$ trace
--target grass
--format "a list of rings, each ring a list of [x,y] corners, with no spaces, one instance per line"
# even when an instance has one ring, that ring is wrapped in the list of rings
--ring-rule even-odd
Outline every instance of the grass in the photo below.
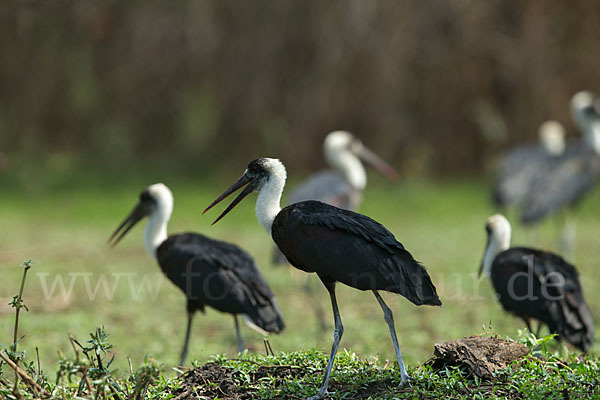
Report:
[[[582,362],[574,359],[564,362],[547,353],[541,358],[529,357],[515,362],[508,368],[495,374],[493,382],[468,377],[460,367],[448,367],[435,371],[430,365],[422,365],[417,368],[408,368],[412,379],[410,388],[399,389],[400,375],[396,367],[385,365],[378,361],[360,358],[354,353],[346,351],[338,354],[330,387],[333,399],[395,399],[399,398],[430,399],[448,398],[459,399],[498,399],[511,398],[545,399],[590,398],[600,395],[600,372],[597,360],[589,359]],[[239,359],[225,359],[218,357],[214,360],[220,365],[231,370],[236,384],[242,391],[253,392],[252,398],[268,399],[277,398],[305,398],[316,393],[321,382],[323,368],[328,360],[318,349],[269,356],[259,355],[245,355]],[[261,379],[252,379],[266,366],[298,366],[298,370],[290,372],[287,379],[278,379],[282,374],[274,373]]]
[[[160,274],[158,266],[146,254],[142,244],[143,226],[136,227],[114,250],[105,245],[108,237],[134,205],[138,194],[145,186],[159,180],[136,177],[111,177],[91,175],[70,177],[56,176],[44,182],[33,180],[25,186],[6,179],[4,192],[0,200],[1,241],[0,246],[0,342],[7,344],[12,336],[13,312],[7,305],[13,297],[21,271],[16,267],[28,258],[34,261],[24,292],[29,311],[23,313],[19,329],[25,335],[19,345],[31,360],[38,345],[42,365],[49,369],[58,363],[62,354],[72,351],[67,332],[81,338],[101,324],[109,328],[115,356],[113,367],[118,375],[128,375],[128,355],[134,365],[142,364],[147,355],[162,361],[167,369],[177,362],[185,326],[185,302],[182,294]],[[388,294],[384,297],[394,312],[400,343],[407,365],[417,366],[432,355],[433,343],[482,332],[490,323],[499,335],[516,337],[523,323],[504,313],[494,298],[489,282],[476,280],[476,275],[485,242],[484,223],[492,211],[487,185],[477,181],[429,182],[415,181],[401,182],[393,186],[373,178],[360,211],[387,225],[396,236],[428,269],[444,303],[442,308],[416,307],[401,297]],[[175,194],[175,208],[169,229],[171,233],[192,230],[241,245],[253,255],[276,294],[288,328],[282,335],[271,335],[269,341],[276,352],[292,353],[306,348],[328,352],[332,338],[332,318],[327,293],[313,277],[314,299],[324,307],[331,330],[320,332],[303,291],[304,274],[289,268],[274,268],[269,264],[272,242],[255,220],[252,200],[247,200],[226,218],[214,226],[209,226],[218,211],[202,217],[200,211],[238,176],[204,182],[160,176]],[[372,294],[340,286],[338,299],[345,330],[341,345],[362,360],[377,357],[382,361],[394,358],[393,347],[380,309]],[[588,197],[578,212],[577,240],[572,260],[579,268],[585,293],[593,315],[597,316],[600,303],[600,262],[596,254],[600,205],[598,192]],[[205,361],[217,354],[235,357],[235,336],[231,317],[210,310],[204,315],[197,315],[193,327],[189,359]],[[551,221],[542,226],[537,238],[516,224],[513,228],[513,243],[555,249],[558,230]],[[250,353],[263,351],[262,336],[244,327],[243,332]],[[51,284],[60,277],[70,294],[64,296],[58,285],[50,295]],[[598,354],[599,345],[595,344],[590,352]],[[144,281],[151,289],[140,289]]]
[[[179,375],[174,372],[165,373],[162,363],[146,357],[140,367],[121,377],[116,377],[111,367],[112,359],[107,351],[111,348],[104,328],[99,328],[83,346],[73,338],[74,348],[80,348],[74,356],[61,358],[56,381],[48,379],[48,375],[31,364],[25,367],[31,378],[19,386],[21,395],[47,398],[51,396],[67,399],[85,398],[140,399],[157,399],[212,398],[224,400],[243,399],[303,399],[316,393],[322,380],[322,373],[328,358],[317,349],[266,355],[243,352],[233,359],[222,355],[213,356],[208,363],[194,362],[192,368]],[[550,336],[539,339],[523,334],[519,341],[528,345],[532,353],[509,364],[507,368],[496,371],[491,378],[478,378],[469,373],[465,366],[445,366],[434,368],[430,362],[407,369],[412,378],[410,387],[399,388],[400,374],[396,364],[383,363],[373,356],[366,359],[348,351],[339,351],[329,386],[331,399],[438,399],[442,398],[463,399],[534,399],[597,398],[600,394],[600,366],[596,357],[559,359],[548,351],[544,344],[553,340]],[[15,398],[5,378],[0,373],[0,396]]]

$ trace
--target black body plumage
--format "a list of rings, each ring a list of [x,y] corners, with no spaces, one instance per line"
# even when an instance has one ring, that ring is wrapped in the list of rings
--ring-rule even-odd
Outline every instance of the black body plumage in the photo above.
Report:
[[[493,286],[504,309],[526,320],[530,318],[536,319],[547,325],[551,333],[557,333],[559,339],[563,339],[585,352],[589,350],[594,338],[594,326],[591,314],[583,295],[578,276],[575,267],[556,254],[529,248],[519,247],[514,247],[499,253],[493,260],[490,276]]]
[[[417,262],[389,230],[377,222],[366,216],[316,201],[305,201],[287,206],[279,212],[272,225],[272,234],[274,241],[293,266],[307,272],[315,272],[325,282],[340,282],[360,290],[383,290],[400,294],[415,304],[442,305],[435,288],[425,268]]]
[[[567,207],[575,206],[595,185],[600,174],[600,157],[584,142],[568,145],[564,154],[546,163],[544,173],[539,175],[538,179],[532,181],[528,191],[522,200],[521,221],[526,224],[534,223]]]
[[[322,171],[313,176],[296,188],[290,195],[288,203],[292,204],[310,200],[320,201],[337,207],[354,211],[357,209],[362,196],[360,191],[352,187],[348,181],[339,173],[334,171]],[[280,265],[286,263],[286,258],[276,246],[273,252],[272,261],[274,265]]]
[[[519,147],[510,151],[502,158],[499,169],[496,176],[493,189],[493,199],[496,207],[503,209],[515,205],[520,206],[523,200],[528,194],[533,184],[542,179],[558,157],[552,154],[541,144],[533,144]]]
[[[163,272],[173,283],[183,291],[188,300],[188,311],[204,311],[204,306],[209,306],[219,311],[232,314],[244,314],[258,327],[268,332],[281,332],[284,328],[284,322],[271,290],[262,276],[251,256],[243,250],[232,244],[212,239],[197,233],[184,233],[171,236],[158,247],[156,253],[158,261]]]

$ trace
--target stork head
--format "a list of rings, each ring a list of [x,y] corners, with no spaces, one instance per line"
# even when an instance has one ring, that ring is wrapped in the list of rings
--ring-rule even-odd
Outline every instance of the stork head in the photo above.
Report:
[[[555,156],[563,153],[565,148],[565,131],[563,125],[557,121],[549,120],[542,124],[539,129],[539,138],[542,144],[548,153]]]
[[[488,218],[485,229],[487,233],[488,239],[484,257],[479,270],[479,277],[483,273],[484,275],[489,276],[492,263],[497,254],[510,248],[511,228],[509,221],[502,214],[496,214]]]
[[[277,191],[280,197],[286,178],[286,171],[284,165],[280,160],[272,158],[260,158],[251,162],[246,169],[241,177],[229,188],[224,192],[203,211],[203,214],[227,197],[246,185],[244,189],[220,215],[213,223],[214,224],[222,218],[228,213],[249,194],[253,192],[259,192],[268,184],[274,185],[273,190]]]
[[[581,131],[587,131],[591,119],[593,119],[594,114],[597,115],[597,112],[594,106],[595,98],[594,94],[588,91],[580,91],[573,96],[570,103],[571,109],[571,114],[574,121]]]
[[[366,177],[354,177],[355,182],[353,182],[353,177],[347,175],[352,173],[347,170],[355,163],[365,162],[375,168],[385,176],[390,179],[397,179],[397,172],[389,165],[373,152],[366,147],[360,140],[350,133],[346,131],[335,131],[328,134],[324,142],[324,155],[329,164],[335,168],[343,172],[354,186],[358,186],[362,189],[366,183]]]
[[[171,215],[173,207],[173,197],[169,188],[162,183],[158,183],[149,186],[141,192],[137,203],[129,214],[113,233],[109,239],[110,246],[114,247],[139,221],[145,217],[156,217],[162,220],[168,220]]]
[[[598,154],[600,154],[600,112],[598,108],[599,99],[593,94],[587,91],[583,91],[574,95],[571,101],[571,114],[576,124],[584,135],[584,139],[587,145]]]

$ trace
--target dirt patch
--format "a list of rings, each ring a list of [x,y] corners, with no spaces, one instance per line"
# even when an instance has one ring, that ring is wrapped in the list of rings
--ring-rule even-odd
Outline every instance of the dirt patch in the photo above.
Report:
[[[242,377],[241,373],[230,367],[224,366],[215,362],[211,362],[199,368],[190,370],[181,376],[182,382],[180,386],[174,393],[177,400],[192,398],[205,398],[210,399],[217,398],[225,400],[240,400],[253,399],[256,391],[248,387],[257,386],[260,384],[260,380],[265,378],[274,379],[276,386],[284,384],[288,380],[293,380],[294,377],[299,377],[304,375],[303,371],[299,368],[285,365],[261,366],[248,374],[251,382],[246,382],[245,387],[240,387],[237,382],[243,381],[248,378]]]
[[[458,366],[464,369],[469,377],[476,376],[483,379],[492,379],[494,372],[500,369],[508,367],[512,361],[522,358],[530,352],[526,346],[497,337],[472,336],[467,338],[457,339],[442,343],[435,343],[434,357],[427,362],[435,369],[439,369],[449,366]]]
[[[260,366],[245,377],[239,372],[230,367],[224,366],[216,362],[212,362],[194,370],[190,370],[181,376],[182,382],[179,388],[173,393],[176,400],[191,399],[210,399],[217,398],[225,400],[239,400],[254,399],[257,391],[254,387],[259,387],[262,379],[274,380],[274,387],[284,386],[288,382],[293,382],[294,378],[301,378],[307,374],[304,370],[296,366],[282,365]],[[392,380],[388,378],[366,384],[359,389],[354,391],[351,396],[344,397],[350,399],[365,399],[373,395],[396,389]],[[329,389],[332,391],[349,392],[349,386],[331,381]],[[237,384],[244,381],[243,386]],[[315,391],[319,388],[315,386]]]
[[[308,373],[322,375],[323,371],[311,371],[292,365],[258,365],[249,372],[244,373],[235,368],[217,362],[213,362],[187,372],[181,376],[181,385],[173,392],[176,400],[193,398],[198,399],[248,400],[255,398],[259,387],[268,380],[271,387],[282,389],[282,397],[286,391],[284,386],[298,378],[304,378]],[[525,346],[496,337],[475,336],[436,344],[433,358],[426,362],[436,369],[442,369],[447,366],[460,366],[469,378],[475,376],[483,379],[491,380],[495,371],[509,366],[512,361],[523,358],[529,352]],[[388,376],[363,384],[358,388],[334,381],[330,382],[329,390],[345,393],[348,399],[363,399],[390,391],[399,392],[394,382]],[[254,362],[239,360],[241,362]],[[405,390],[410,393],[410,388]]]

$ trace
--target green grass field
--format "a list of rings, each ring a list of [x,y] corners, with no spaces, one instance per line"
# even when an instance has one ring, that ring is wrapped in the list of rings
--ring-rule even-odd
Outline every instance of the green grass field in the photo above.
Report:
[[[31,357],[38,346],[43,367],[52,371],[58,359],[58,351],[70,352],[67,332],[83,339],[100,324],[106,325],[116,352],[115,365],[120,371],[127,371],[127,355],[137,366],[147,354],[171,367],[177,362],[185,326],[185,297],[161,274],[158,266],[146,253],[142,244],[143,223],[137,227],[113,250],[106,245],[108,237],[133,206],[141,189],[156,180],[136,177],[98,177],[92,174],[71,180],[69,176],[34,182],[24,186],[5,178],[5,188],[0,198],[0,343],[9,344],[12,339],[13,311],[7,304],[17,292],[21,274],[18,265],[29,258],[34,262],[23,296],[31,311],[22,315],[20,331],[25,336],[20,345]],[[404,181],[394,185],[374,179],[366,192],[361,212],[383,223],[428,269],[444,304],[441,308],[416,307],[402,297],[388,294],[384,297],[394,312],[400,343],[407,364],[413,367],[431,357],[434,342],[480,333],[490,325],[499,335],[515,337],[523,326],[520,321],[504,313],[494,298],[489,281],[475,279],[485,244],[484,223],[493,212],[487,186],[481,182],[458,181],[440,182]],[[175,206],[169,229],[170,233],[192,230],[238,244],[252,254],[275,292],[288,328],[282,335],[271,335],[269,339],[274,350],[287,352],[315,348],[328,352],[332,339],[332,319],[328,296],[317,279],[313,276],[314,299],[322,304],[331,329],[320,333],[306,296],[301,290],[305,275],[290,268],[275,268],[270,265],[272,242],[255,219],[253,197],[244,202],[226,218],[214,226],[209,226],[222,207],[202,217],[201,211],[238,176],[231,176],[210,182],[162,178],[175,194]],[[341,345],[363,357],[393,358],[393,348],[382,313],[372,294],[339,286],[338,299],[345,330]],[[585,295],[597,320],[600,306],[600,262],[596,254],[600,221],[600,193],[586,197],[577,214],[577,238],[572,260],[580,271]],[[194,322],[189,358],[205,361],[215,354],[234,355],[236,345],[232,318],[209,309],[205,315],[198,314]],[[513,224],[513,244],[530,245],[550,249],[557,248],[558,224],[550,221],[536,234]],[[264,352],[262,337],[244,326],[243,333],[251,352]],[[591,353],[598,353],[600,345],[594,344]]]

